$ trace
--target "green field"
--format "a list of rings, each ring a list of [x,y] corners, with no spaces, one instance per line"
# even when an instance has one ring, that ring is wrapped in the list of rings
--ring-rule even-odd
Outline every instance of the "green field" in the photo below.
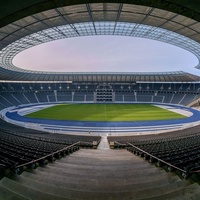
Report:
[[[45,119],[66,120],[89,121],[138,121],[155,120],[159,120],[176,119],[185,118],[185,116],[175,113],[165,109],[160,108],[150,104],[60,104],[26,115],[26,117],[35,118]]]

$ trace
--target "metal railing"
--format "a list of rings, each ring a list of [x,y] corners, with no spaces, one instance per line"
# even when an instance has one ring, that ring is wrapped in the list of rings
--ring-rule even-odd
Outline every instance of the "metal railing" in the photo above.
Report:
[[[117,144],[123,147],[124,147],[128,146],[126,144],[115,141],[114,144]]]
[[[76,146],[79,145],[80,145],[80,141],[78,142],[77,142],[64,148],[49,154],[34,160],[30,161],[31,162],[26,162],[26,163],[15,166],[14,169],[15,169],[26,166],[36,163],[42,160],[44,160],[49,157],[54,156],[56,154],[58,154],[64,151],[71,149],[71,148]]]
[[[186,174],[191,173],[187,171],[176,166],[161,159],[155,156],[154,156],[151,154],[147,152],[132,144],[128,142],[127,144],[140,151],[154,159],[161,162],[162,163],[166,165],[171,167],[172,168],[180,171]]]

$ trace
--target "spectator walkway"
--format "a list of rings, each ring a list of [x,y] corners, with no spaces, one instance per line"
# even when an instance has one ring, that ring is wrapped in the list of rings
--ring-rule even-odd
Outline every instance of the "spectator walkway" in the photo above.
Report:
[[[110,149],[107,138],[108,137],[103,135],[101,138],[101,140],[99,144],[97,149],[101,149],[104,150]]]

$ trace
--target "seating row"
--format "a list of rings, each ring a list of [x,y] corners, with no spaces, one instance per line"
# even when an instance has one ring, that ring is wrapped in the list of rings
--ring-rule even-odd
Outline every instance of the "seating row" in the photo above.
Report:
[[[29,168],[34,168],[41,164],[43,165],[48,163],[49,161],[53,161],[61,157],[69,154],[77,150],[81,147],[93,147],[94,141],[96,141],[97,146],[101,138],[98,136],[76,136],[72,135],[52,134],[40,131],[28,129],[11,124],[8,123],[0,119],[0,153],[1,151],[0,160],[0,171],[4,173],[11,172],[17,173],[21,173],[24,169]]]
[[[192,174],[200,171],[200,125],[195,127],[183,130],[175,131],[168,133],[164,134],[164,133],[157,135],[130,136],[118,137],[108,137],[109,143],[112,144],[114,148],[117,148],[126,146],[128,151],[130,151],[137,155],[142,157],[152,162],[156,162],[160,166],[163,164],[168,166],[168,170],[177,169],[182,172],[184,177],[187,177]]]

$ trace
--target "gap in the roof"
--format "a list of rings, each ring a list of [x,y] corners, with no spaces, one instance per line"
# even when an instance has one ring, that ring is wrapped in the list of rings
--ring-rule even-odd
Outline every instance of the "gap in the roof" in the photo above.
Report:
[[[200,71],[193,68],[198,64],[197,58],[191,53],[181,48],[172,45],[157,41],[148,39],[120,36],[87,36],[83,37],[69,38],[45,43],[31,48],[19,53],[13,60],[14,65],[24,69],[39,71],[64,72],[157,72],[180,71],[190,72],[191,73],[196,74]]]

